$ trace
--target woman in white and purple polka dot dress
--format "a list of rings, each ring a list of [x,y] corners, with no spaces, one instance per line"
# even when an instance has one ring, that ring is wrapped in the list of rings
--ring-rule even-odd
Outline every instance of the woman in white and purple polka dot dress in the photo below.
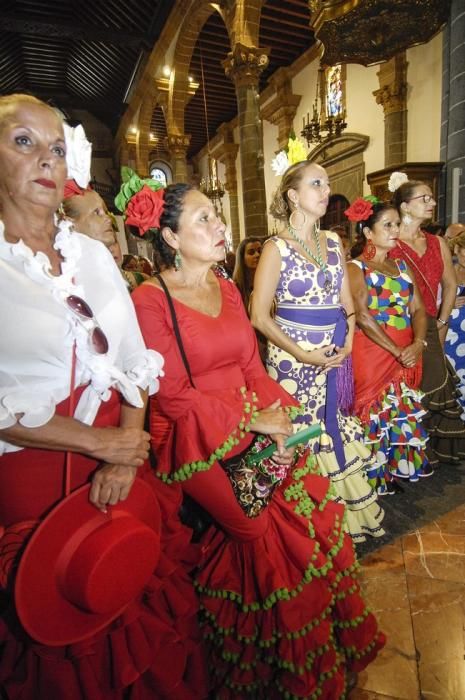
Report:
[[[331,479],[334,499],[346,504],[346,526],[355,541],[363,541],[367,535],[380,536],[384,533],[381,524],[383,513],[368,482],[366,470],[371,461],[369,452],[362,442],[362,431],[358,421],[340,408],[349,408],[353,387],[349,363],[354,325],[353,305],[346,277],[344,254],[337,233],[317,230],[317,221],[326,211],[330,189],[325,170],[318,165],[304,161],[291,166],[285,173],[272,205],[271,215],[289,224],[280,234],[269,239],[265,244],[255,277],[251,322],[268,338],[267,359],[267,372],[301,403],[304,412],[294,421],[302,426],[321,422],[326,430],[321,439],[315,439],[311,446],[316,455],[320,471]],[[276,303],[276,312],[273,318],[269,311],[274,299]]]

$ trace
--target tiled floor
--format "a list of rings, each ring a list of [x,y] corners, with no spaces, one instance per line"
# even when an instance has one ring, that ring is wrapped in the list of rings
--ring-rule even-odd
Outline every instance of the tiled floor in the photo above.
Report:
[[[375,662],[359,676],[357,689],[350,695],[350,700],[465,700],[465,646],[464,641],[465,611],[465,503],[401,537],[362,558],[362,585],[367,599],[388,639],[386,647]]]

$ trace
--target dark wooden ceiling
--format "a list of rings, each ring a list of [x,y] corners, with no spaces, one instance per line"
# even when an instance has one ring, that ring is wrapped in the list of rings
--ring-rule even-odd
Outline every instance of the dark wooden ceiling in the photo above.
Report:
[[[134,2],[122,0],[0,0],[0,95],[15,92],[29,92],[58,106],[66,113],[67,109],[87,109],[115,131],[125,107],[125,99],[134,74],[147,58],[176,0],[138,0]]]
[[[86,109],[106,124],[114,132],[125,109],[134,77],[140,72],[174,5],[176,0],[73,0],[0,0],[0,94],[24,91],[50,101],[63,110]],[[231,120],[237,113],[234,85],[225,75],[221,62],[230,50],[227,32],[219,14],[214,12],[203,27],[193,53],[190,72],[200,86],[186,109],[185,132],[192,135],[189,156],[195,155],[205,144],[207,136],[201,74],[201,56],[204,70],[209,133],[211,138],[221,123]],[[261,89],[265,87],[267,79],[278,67],[289,65],[315,42],[309,23],[310,17],[307,0],[266,0],[261,14],[259,47],[270,48],[269,65],[261,78]],[[153,114],[151,130],[160,139],[167,133],[162,110],[158,107]]]

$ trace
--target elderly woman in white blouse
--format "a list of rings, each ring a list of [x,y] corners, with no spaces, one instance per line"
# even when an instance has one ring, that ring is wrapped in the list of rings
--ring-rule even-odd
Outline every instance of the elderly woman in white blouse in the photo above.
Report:
[[[20,550],[21,540],[19,523],[28,523],[29,532],[63,496],[64,466],[67,454],[71,454],[70,491],[90,482],[89,499],[101,512],[127,498],[137,472],[145,471],[150,438],[143,428],[146,394],[156,391],[163,361],[160,355],[145,348],[127,290],[109,252],[98,242],[71,230],[70,223],[57,223],[54,214],[61,202],[67,170],[62,119],[51,107],[28,95],[0,96],[0,581],[7,604],[0,619],[1,691],[20,693],[22,698],[44,698],[54,688],[53,697],[81,697],[92,674],[89,665],[83,675],[83,649],[51,651],[29,641],[16,618],[7,583],[7,550],[11,552],[11,531],[15,531],[15,546]],[[102,697],[120,698],[115,689],[105,688],[108,672],[100,666]],[[89,653],[104,662],[94,646]],[[40,692],[40,682],[48,689]]]

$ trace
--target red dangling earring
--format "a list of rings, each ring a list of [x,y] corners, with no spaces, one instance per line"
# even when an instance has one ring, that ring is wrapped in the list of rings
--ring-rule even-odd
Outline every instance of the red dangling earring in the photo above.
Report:
[[[377,251],[376,247],[371,240],[367,240],[367,242],[363,250],[363,256],[367,261],[372,260],[375,256]]]

